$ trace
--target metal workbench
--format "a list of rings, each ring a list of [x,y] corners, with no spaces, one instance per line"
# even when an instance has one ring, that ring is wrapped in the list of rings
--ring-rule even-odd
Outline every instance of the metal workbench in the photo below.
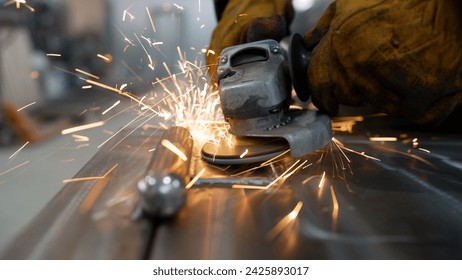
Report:
[[[69,181],[62,190],[17,238],[2,257],[9,259],[441,259],[461,259],[462,245],[462,136],[458,134],[435,133],[399,130],[362,130],[357,133],[336,133],[335,138],[346,146],[341,148],[334,142],[298,161],[287,156],[265,167],[242,173],[253,166],[224,167],[213,166],[202,161],[196,146],[191,167],[191,178],[205,167],[205,172],[192,188],[187,190],[187,202],[177,215],[169,219],[155,219],[138,216],[137,182],[144,175],[152,153],[146,152],[156,146],[164,131],[160,130],[140,130],[130,133],[128,129],[112,139],[74,177],[97,177],[93,179]],[[397,141],[370,141],[369,136],[395,136]],[[243,188],[242,184],[270,185],[267,189]],[[280,176],[292,166],[295,172],[284,179]]]

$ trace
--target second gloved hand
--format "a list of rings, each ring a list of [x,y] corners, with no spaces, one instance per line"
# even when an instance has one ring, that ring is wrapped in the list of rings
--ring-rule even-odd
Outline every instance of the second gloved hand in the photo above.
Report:
[[[305,42],[313,51],[307,77],[314,104],[320,109],[332,115],[337,114],[339,104],[358,106],[369,104],[388,114],[409,119],[419,123],[438,123],[445,119],[461,99],[462,93],[462,6],[458,0],[366,0],[362,1],[346,0],[336,0],[326,11],[315,28],[305,34]]]

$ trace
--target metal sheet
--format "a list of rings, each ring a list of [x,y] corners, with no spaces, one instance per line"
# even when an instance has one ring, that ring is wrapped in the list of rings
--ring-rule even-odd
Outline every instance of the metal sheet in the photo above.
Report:
[[[371,142],[365,133],[356,135],[342,134],[336,136],[349,150],[341,150],[332,142],[322,149],[304,157],[299,161],[286,157],[270,165],[248,172],[241,173],[245,167],[216,168],[202,161],[196,148],[192,177],[205,167],[205,174],[188,192],[187,202],[175,218],[161,221],[133,220],[131,216],[136,206],[136,182],[148,163],[150,154],[145,152],[143,141],[148,141],[151,147],[158,138],[157,134],[149,138],[140,134],[132,134],[114,148],[109,145],[92,159],[76,177],[99,176],[118,163],[107,179],[107,185],[88,212],[83,215],[79,210],[90,189],[106,180],[70,182],[18,239],[5,258],[100,258],[107,259],[128,258],[179,259],[362,259],[460,259],[462,255],[461,235],[462,231],[462,146],[461,135],[432,135],[408,130],[406,138],[400,138],[401,131],[382,131],[382,135],[397,135],[397,142]],[[241,182],[263,186],[270,186],[266,189],[242,189]],[[295,173],[285,179],[275,180],[286,171],[297,169]],[[413,137],[418,138],[418,147],[413,146]],[[298,206],[299,213],[293,213]]]

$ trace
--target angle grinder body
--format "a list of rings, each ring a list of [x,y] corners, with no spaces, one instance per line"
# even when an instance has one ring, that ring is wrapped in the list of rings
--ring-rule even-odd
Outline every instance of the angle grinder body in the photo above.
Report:
[[[281,141],[274,141],[282,153],[290,149],[291,156],[295,158],[303,156],[325,145],[332,137],[332,131],[329,117],[316,111],[290,109],[292,86],[301,100],[306,102],[309,98],[309,94],[305,76],[310,57],[309,53],[305,48],[300,34],[293,34],[287,48],[283,49],[283,45],[274,40],[264,40],[225,48],[221,54],[217,74],[221,106],[225,119],[230,125],[229,132],[234,136],[233,141],[221,144],[206,143],[202,150],[202,155],[205,160],[217,164],[241,164],[262,161],[274,156],[276,150],[268,146],[272,141],[266,138],[286,139],[287,145],[281,145]],[[241,152],[245,147],[247,151],[245,157]],[[254,150],[259,152],[257,156],[252,157]],[[265,158],[265,150],[269,151]],[[254,138],[249,142],[248,137]],[[229,153],[236,150],[235,154]],[[259,142],[264,148],[260,147]]]

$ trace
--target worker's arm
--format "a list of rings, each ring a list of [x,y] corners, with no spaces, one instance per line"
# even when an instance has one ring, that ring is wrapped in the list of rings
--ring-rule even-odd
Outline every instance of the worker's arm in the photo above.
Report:
[[[337,0],[326,11],[315,28],[305,34],[305,41],[309,48],[313,49],[312,57],[307,76],[314,104],[320,109],[333,115],[337,114],[339,104],[358,106],[369,104],[388,114],[407,118],[420,123],[438,123],[446,118],[462,98],[462,3],[458,0],[412,0],[404,1],[382,0]]]

